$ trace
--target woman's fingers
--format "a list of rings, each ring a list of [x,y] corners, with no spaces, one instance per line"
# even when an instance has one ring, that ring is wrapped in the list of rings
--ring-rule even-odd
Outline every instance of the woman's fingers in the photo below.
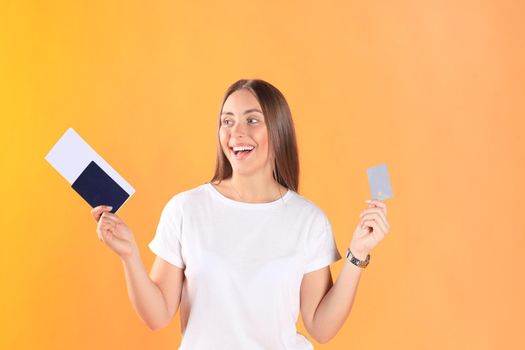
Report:
[[[107,206],[100,205],[102,206],[93,207],[95,208],[91,209],[91,213],[95,220],[98,221],[101,215],[104,210],[108,210],[109,209],[105,207]]]
[[[371,226],[368,224],[372,223],[376,223],[374,224],[380,229],[385,231],[386,233],[386,228],[377,214],[369,214],[364,216],[361,220],[359,225],[362,228],[366,226]]]
[[[124,224],[120,222],[119,222],[115,224],[113,233],[116,238],[120,240],[127,241],[129,240],[129,238],[125,236],[123,231],[119,228]]]
[[[389,229],[389,226],[378,213],[371,213],[370,214],[366,214],[362,219],[363,223],[363,225],[367,222],[372,222],[370,221],[376,222],[379,228],[386,234]]]
[[[126,227],[122,220],[115,215],[111,213],[103,212],[98,223],[101,231],[106,232],[108,231],[118,239],[126,241],[130,239],[126,232]]]
[[[104,240],[106,238],[107,234],[108,231],[113,230],[114,223],[113,225],[111,222],[100,220],[98,225],[97,228],[97,233],[99,237],[100,240]]]
[[[377,241],[381,241],[385,236],[385,232],[380,228],[377,222],[378,221],[370,220],[366,220],[364,224],[365,226],[372,227],[372,231],[370,233],[375,237]]]
[[[101,217],[102,219],[111,221],[115,223],[117,223],[121,222],[120,218],[119,218],[114,214],[107,212],[103,212],[101,215]]]
[[[362,220],[365,216],[373,214],[378,215],[382,223],[385,228],[389,228],[390,226],[383,211],[381,209],[377,208],[366,208],[360,215],[360,216]]]
[[[110,223],[106,223],[102,225],[102,229],[103,237],[107,239],[110,233],[114,232],[115,231],[114,224]]]
[[[115,227],[120,221],[121,220],[116,217],[110,216],[114,214],[112,214],[105,212],[103,212],[100,216],[100,217],[98,221],[98,225],[99,227],[103,227],[106,223],[110,223],[114,225]]]
[[[386,216],[387,212],[387,207],[385,203],[381,201],[377,200],[367,200],[366,202],[370,204],[370,205],[374,205],[383,209],[385,213]]]
[[[379,202],[371,202],[370,204],[369,202],[369,207],[366,209],[376,208],[382,211],[385,215],[385,216],[387,215],[387,211],[386,204]]]
[[[112,208],[109,206],[101,205],[92,209],[91,213],[93,217],[97,222],[97,226],[96,230],[99,240],[104,242],[108,246],[116,253],[120,256],[129,256],[135,250],[136,244],[134,241],[132,233],[124,222],[116,215],[110,212]]]
[[[386,217],[382,209],[373,207],[372,207],[365,209],[360,215],[360,217],[367,213],[379,213]]]
[[[387,210],[385,204],[376,200],[367,200],[368,206],[360,215],[360,222],[358,225],[358,230],[356,231],[355,240],[360,244],[367,247],[368,249],[372,249],[379,241],[383,240],[390,227],[386,217]]]
[[[95,220],[96,221],[98,222],[103,212],[112,210],[112,206],[100,205],[91,210],[91,213]]]
[[[128,240],[124,237],[123,237],[117,226],[119,225],[109,222],[107,222],[101,226],[101,234],[102,238],[105,242],[109,241],[114,238],[114,239],[118,239],[120,241],[126,241]]]

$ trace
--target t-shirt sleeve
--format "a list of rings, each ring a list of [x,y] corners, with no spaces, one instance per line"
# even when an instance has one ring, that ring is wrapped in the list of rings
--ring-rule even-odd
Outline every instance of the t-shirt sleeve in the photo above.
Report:
[[[182,221],[183,217],[182,212],[182,208],[180,195],[174,195],[164,207],[161,214],[154,238],[148,245],[151,251],[161,258],[178,267],[184,269],[185,265],[182,255],[182,247],[181,243],[182,235]]]
[[[332,232],[331,224],[325,214],[319,209],[319,214],[314,223],[312,229],[310,230],[306,245],[306,254],[307,258],[304,273],[307,273],[319,269],[337,261],[342,258],[337,248],[336,242]]]

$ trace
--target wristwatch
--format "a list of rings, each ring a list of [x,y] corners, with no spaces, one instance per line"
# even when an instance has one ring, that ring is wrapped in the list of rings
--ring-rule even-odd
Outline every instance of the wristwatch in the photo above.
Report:
[[[350,248],[348,248],[346,253],[346,257],[348,261],[361,268],[367,268],[365,267],[369,264],[370,258],[370,254],[367,255],[366,260],[363,261],[358,259],[351,253]]]

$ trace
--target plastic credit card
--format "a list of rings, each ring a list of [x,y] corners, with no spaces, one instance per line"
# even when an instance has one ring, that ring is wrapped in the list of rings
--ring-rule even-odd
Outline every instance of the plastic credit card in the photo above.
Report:
[[[379,200],[383,200],[388,199],[393,197],[390,181],[386,164],[381,164],[367,169],[368,178],[371,194],[373,199]]]

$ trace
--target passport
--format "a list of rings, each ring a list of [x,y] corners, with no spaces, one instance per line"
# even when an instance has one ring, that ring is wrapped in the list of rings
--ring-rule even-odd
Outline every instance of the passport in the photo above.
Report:
[[[47,154],[45,158],[68,182],[71,188],[79,194],[91,207],[95,207],[99,205],[105,205],[112,206],[111,212],[114,213],[134,194],[135,189],[118,173],[83,139],[71,128],[69,128]]]
[[[380,164],[373,167],[368,168],[367,171],[368,178],[371,194],[373,199],[379,200],[383,200],[388,199],[393,197],[389,176],[386,164]]]
[[[92,160],[89,164],[74,182],[71,186],[81,197],[93,207],[101,205],[107,205],[112,206],[111,212],[115,213],[129,197],[129,194],[114,180],[93,161]]]

